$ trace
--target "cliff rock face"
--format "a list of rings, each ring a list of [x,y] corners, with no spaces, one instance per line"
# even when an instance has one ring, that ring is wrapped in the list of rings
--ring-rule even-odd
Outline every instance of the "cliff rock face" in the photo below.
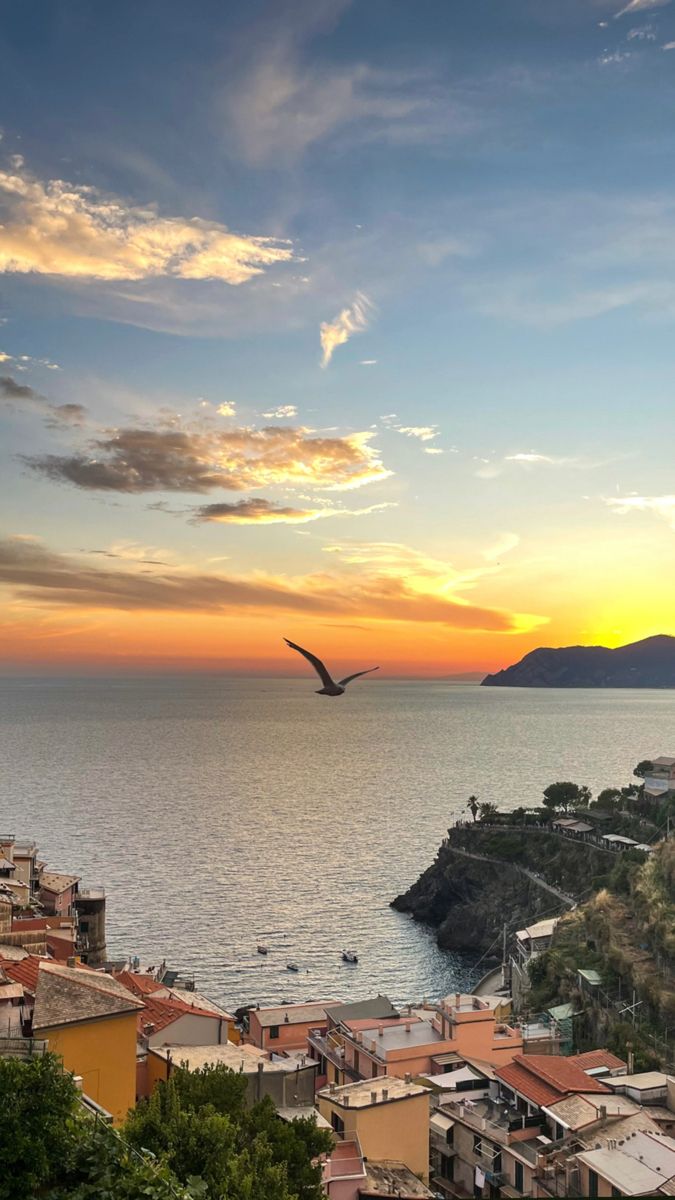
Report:
[[[558,648],[539,648],[529,653],[519,662],[484,679],[482,686],[537,687],[675,688],[675,638],[661,635],[615,649],[581,646]]]
[[[564,901],[543,886],[544,881],[572,896],[579,894],[590,885],[592,875],[601,875],[611,868],[615,858],[608,852],[535,830],[491,829],[478,825],[450,831],[450,837],[441,847],[435,861],[406,892],[391,902],[393,907],[437,929],[437,943],[444,949],[485,953],[501,936],[505,922],[509,933],[564,910]],[[544,879],[531,878],[527,871],[539,872]],[[497,944],[494,948],[495,957],[501,954]]]

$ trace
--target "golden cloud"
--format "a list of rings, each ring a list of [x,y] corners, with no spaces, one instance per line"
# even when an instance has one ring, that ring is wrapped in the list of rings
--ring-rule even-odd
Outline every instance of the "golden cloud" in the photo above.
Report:
[[[438,624],[446,627],[512,633],[540,624],[542,619],[462,602],[413,586],[408,579],[388,573],[324,573],[295,578],[256,575],[252,577],[228,577],[169,569],[147,573],[133,566],[102,569],[85,564],[74,557],[58,554],[31,540],[10,537],[0,543],[0,584],[6,587],[15,600],[31,607],[90,610],[201,612],[205,614],[235,613],[300,612],[362,620],[367,619]]]
[[[328,507],[301,509],[280,505],[263,498],[251,498],[233,503],[216,503],[202,506],[196,510],[193,518],[195,522],[212,522],[245,525],[268,524],[303,524],[330,517],[350,517],[366,515],[392,507],[392,503],[383,503],[356,510]]]
[[[358,293],[351,305],[344,308],[332,322],[323,322],[320,327],[320,340],[322,351],[322,358],[321,365],[324,369],[330,362],[336,348],[346,343],[353,334],[362,332],[367,328],[372,304],[364,294]]]
[[[137,493],[151,491],[206,492],[218,489],[241,491],[261,487],[293,484],[331,490],[353,489],[391,476],[370,444],[373,432],[359,432],[343,437],[318,437],[301,427],[276,427],[199,432],[177,429],[124,428],[91,442],[86,453],[40,456],[26,459],[32,468],[54,480],[69,482],[84,489]]]
[[[154,207],[143,208],[127,205],[120,199],[106,197],[94,188],[74,185],[61,180],[41,181],[26,174],[0,171],[0,272],[33,273],[92,280],[138,280],[166,276],[188,280],[219,280],[232,285],[243,284],[272,265],[289,261],[294,256],[289,242],[267,237],[241,235],[230,232],[224,225],[196,218],[160,217]]]

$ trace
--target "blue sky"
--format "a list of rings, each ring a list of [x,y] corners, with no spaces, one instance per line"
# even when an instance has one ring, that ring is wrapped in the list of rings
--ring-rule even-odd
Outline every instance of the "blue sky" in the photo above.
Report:
[[[168,598],[172,579],[213,578],[223,604],[201,611],[194,646],[186,633],[186,661],[203,660],[211,621],[224,620],[215,658],[277,661],[274,622],[299,613],[320,638],[329,588],[349,599],[330,614],[331,645],[343,624],[349,652],[361,649],[354,615],[394,670],[452,670],[497,666],[542,641],[625,640],[674,627],[664,597],[644,595],[634,565],[645,552],[657,558],[670,583],[675,502],[667,444],[673,425],[675,5],[666,0],[500,0],[372,0],[221,4],[7,3],[0,38],[0,360],[7,567],[7,661],[38,662],[46,639],[67,664],[96,658],[94,631],[132,610],[138,618],[119,634],[124,661],[138,653],[140,629],[158,605],[180,618],[199,609]],[[116,586],[96,572],[111,556],[129,597],[118,609]],[[176,623],[152,647],[155,660],[173,656]],[[251,589],[244,619],[226,589],[234,582]],[[87,587],[55,588],[58,561]],[[255,596],[261,582],[281,586],[284,597]],[[141,586],[152,575],[154,599]]]

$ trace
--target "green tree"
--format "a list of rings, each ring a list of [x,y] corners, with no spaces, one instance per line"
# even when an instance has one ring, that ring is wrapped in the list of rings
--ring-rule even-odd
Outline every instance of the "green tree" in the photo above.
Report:
[[[479,809],[480,817],[480,821],[486,823],[491,823],[498,813],[497,805],[492,802],[482,802]]]
[[[321,1171],[312,1161],[331,1148],[332,1139],[311,1120],[283,1123],[269,1098],[246,1110],[244,1103],[246,1081],[220,1065],[192,1073],[177,1068],[166,1083],[160,1082],[149,1101],[142,1102],[130,1114],[123,1131],[133,1146],[150,1150],[187,1185],[197,1174],[204,1178],[208,1200],[322,1200]]]
[[[467,806],[470,810],[472,814],[473,820],[475,823],[479,808],[479,804],[478,799],[475,795],[471,795],[468,801]]]
[[[554,811],[562,808],[566,813],[570,807],[586,807],[591,799],[590,789],[584,785],[578,785],[569,781],[563,781],[551,784],[543,791],[543,803],[549,809]]]
[[[648,775],[650,775],[654,768],[654,763],[650,760],[641,760],[633,770],[633,775],[639,778],[643,778]]]
[[[621,791],[615,788],[606,788],[599,793],[593,807],[610,812],[613,812],[622,807],[622,802],[624,798]]]
[[[58,1059],[52,1054],[25,1060],[0,1058],[0,1200],[32,1200],[58,1181],[63,1165],[70,1156],[77,1138],[76,1115],[78,1093],[71,1076],[63,1073]]]

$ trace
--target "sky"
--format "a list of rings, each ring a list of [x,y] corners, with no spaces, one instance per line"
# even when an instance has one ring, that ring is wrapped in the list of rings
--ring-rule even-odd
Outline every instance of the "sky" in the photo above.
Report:
[[[619,644],[675,629],[675,484],[670,440],[675,434],[675,0],[275,0],[271,3],[161,0],[95,6],[85,0],[6,0],[0,34],[0,453],[2,468],[0,672],[203,670],[303,674],[308,666],[284,646],[283,636],[309,646],[339,671],[379,665],[388,676],[444,676],[502,668],[538,645]]]

